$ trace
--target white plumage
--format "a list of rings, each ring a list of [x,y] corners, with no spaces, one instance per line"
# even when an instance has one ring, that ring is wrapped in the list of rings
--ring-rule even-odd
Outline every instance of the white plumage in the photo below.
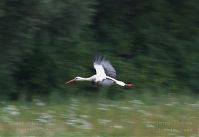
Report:
[[[80,77],[76,77],[73,79],[67,82],[66,83],[66,84],[75,82],[76,81],[92,81],[96,83],[97,85],[108,86],[112,85],[114,83],[121,86],[131,87],[134,85],[132,84],[127,84],[121,81],[115,79],[116,77],[116,72],[114,68],[110,62],[110,61],[105,58],[106,57],[100,56],[96,56],[93,62],[93,65],[96,71],[96,74],[90,77],[86,78]]]

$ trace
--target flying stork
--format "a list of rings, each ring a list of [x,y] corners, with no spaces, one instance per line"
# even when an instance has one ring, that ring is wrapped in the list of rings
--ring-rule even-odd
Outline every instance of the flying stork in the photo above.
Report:
[[[73,83],[77,81],[91,81],[97,84],[98,85],[105,86],[109,86],[115,83],[116,84],[125,87],[132,87],[135,85],[131,84],[127,84],[122,81],[117,80],[116,77],[116,71],[110,62],[110,61],[105,58],[105,57],[99,55],[97,56],[96,56],[93,62],[93,65],[96,71],[96,74],[90,77],[86,78],[85,78],[78,76],[73,79],[66,82],[65,84]]]

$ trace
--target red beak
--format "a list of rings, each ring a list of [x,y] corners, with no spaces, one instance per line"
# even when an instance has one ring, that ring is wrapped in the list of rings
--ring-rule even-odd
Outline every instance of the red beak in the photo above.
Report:
[[[74,83],[75,81],[75,79],[73,79],[68,81],[64,84]]]

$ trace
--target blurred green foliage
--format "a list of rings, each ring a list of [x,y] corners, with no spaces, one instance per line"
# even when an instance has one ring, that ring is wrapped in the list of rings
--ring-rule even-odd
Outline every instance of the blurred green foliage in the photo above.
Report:
[[[77,86],[64,86],[65,81],[77,75],[85,76],[86,77],[93,74],[92,65],[92,57],[95,52],[100,52],[110,59],[118,74],[119,79],[137,84],[136,89],[141,91],[146,90],[156,91],[159,89],[166,89],[172,92],[182,92],[183,90],[195,93],[198,93],[199,89],[198,83],[199,79],[199,20],[199,4],[197,0],[153,0],[149,1],[137,0],[57,0],[0,0],[0,65],[0,96],[12,99],[17,99],[23,96],[29,100],[35,95],[43,95],[47,96],[52,92],[58,92],[79,93],[84,90],[92,94],[94,89],[97,94],[99,89],[93,87],[88,84],[80,84]],[[121,90],[112,86],[113,90]]]

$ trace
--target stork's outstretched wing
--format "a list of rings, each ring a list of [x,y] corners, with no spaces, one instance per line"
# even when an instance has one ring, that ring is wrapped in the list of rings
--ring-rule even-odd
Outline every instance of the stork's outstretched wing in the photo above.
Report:
[[[116,72],[114,68],[110,62],[110,61],[105,58],[105,57],[99,55],[97,56],[96,56],[93,62],[94,66],[95,70],[96,68],[96,73],[100,73],[101,72],[102,74],[103,70],[107,76],[114,78],[116,78]]]

